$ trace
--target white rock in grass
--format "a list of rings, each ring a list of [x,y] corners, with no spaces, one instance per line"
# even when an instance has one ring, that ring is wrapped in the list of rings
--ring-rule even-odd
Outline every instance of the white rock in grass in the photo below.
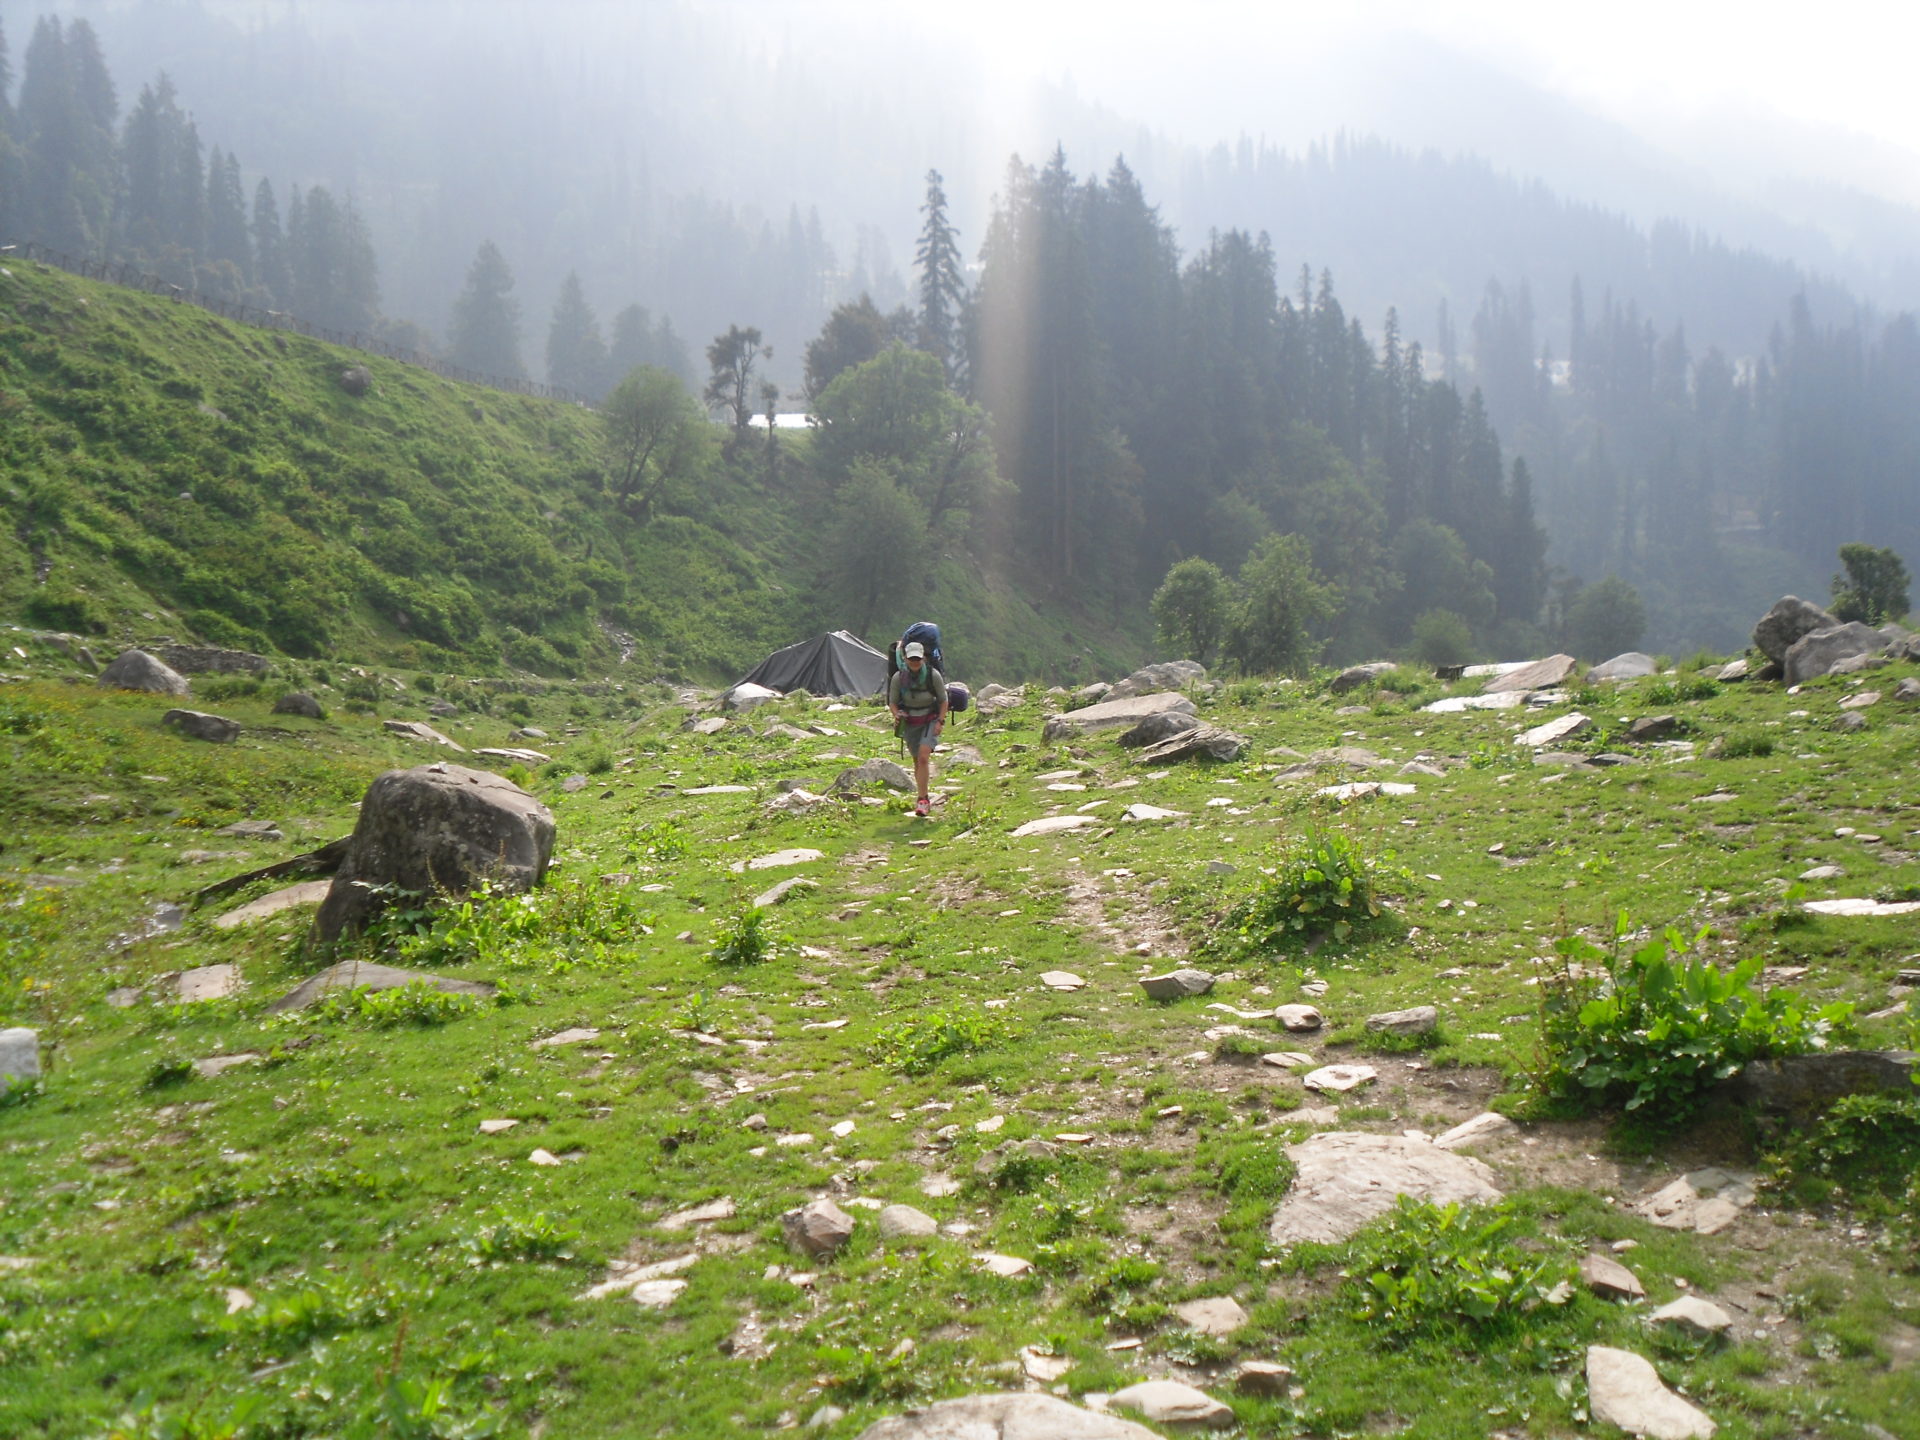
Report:
[[[1648,1318],[1651,1323],[1672,1325],[1706,1335],[1718,1334],[1730,1328],[1733,1322],[1728,1312],[1718,1305],[1699,1297],[1690,1295],[1681,1297],[1654,1311]]]
[[[1153,1431],[1131,1421],[1084,1409],[1050,1395],[1030,1393],[1006,1393],[969,1396],[939,1402],[904,1415],[882,1419],[860,1433],[856,1440],[1159,1440]]]
[[[877,1224],[881,1237],[886,1240],[918,1239],[937,1235],[939,1228],[938,1222],[932,1217],[909,1205],[896,1203],[887,1206],[878,1213]]]
[[[1136,803],[1129,806],[1124,813],[1123,818],[1130,821],[1139,822],[1165,821],[1177,818],[1185,818],[1185,813],[1144,803]]]
[[[571,1028],[550,1036],[530,1043],[529,1048],[535,1050],[562,1047],[597,1039],[601,1032],[593,1028]]]
[[[1580,1261],[1579,1272],[1582,1282],[1594,1293],[1611,1298],[1630,1299],[1644,1299],[1645,1291],[1642,1283],[1630,1269],[1608,1256],[1588,1254]]]
[[[12,1027],[0,1031],[0,1094],[4,1092],[14,1081],[29,1082],[39,1079],[42,1073],[38,1032],[28,1027]]]
[[[544,1148],[536,1148],[529,1156],[530,1163],[542,1167],[557,1167],[563,1163],[559,1158]]]
[[[1300,1004],[1287,1004],[1277,1007],[1274,1013],[1284,1028],[1291,1032],[1308,1032],[1320,1029],[1324,1023],[1324,1018],[1316,1007]]]
[[[1108,1402],[1111,1406],[1134,1411],[1155,1424],[1228,1428],[1237,1421],[1232,1409],[1193,1387],[1170,1380],[1154,1380],[1133,1385],[1114,1393]]]
[[[816,1257],[829,1256],[839,1251],[851,1236],[856,1226],[855,1220],[831,1200],[817,1199],[782,1216],[782,1227],[790,1244],[807,1255]]]
[[[1218,1338],[1230,1335],[1247,1324],[1250,1317],[1241,1305],[1230,1297],[1212,1297],[1187,1302],[1174,1306],[1174,1312],[1191,1330]]]
[[[1485,1112],[1442,1133],[1433,1142],[1438,1148],[1451,1150],[1504,1137],[1515,1132],[1517,1128],[1512,1119],[1494,1112]]]
[[[1046,817],[1027,822],[1011,831],[1012,838],[1024,838],[1075,830],[1100,823],[1097,816],[1075,814]]]
[[[1717,1427],[1712,1419],[1665,1387],[1651,1363],[1631,1352],[1595,1345],[1587,1350],[1586,1366],[1592,1415],[1597,1420],[1654,1440],[1710,1440]]]
[[[1040,979],[1042,984],[1051,990],[1071,992],[1084,987],[1086,982],[1083,978],[1073,973],[1060,970],[1055,970],[1042,973]]]
[[[1327,1093],[1343,1093],[1373,1082],[1378,1078],[1378,1072],[1374,1067],[1361,1065],[1328,1065],[1312,1071],[1302,1078],[1307,1088]]]
[[[792,848],[747,860],[733,862],[729,868],[734,873],[779,868],[808,863],[825,858],[822,851],[806,848]]]
[[[989,1253],[976,1256],[977,1261],[988,1271],[1003,1278],[1018,1278],[1031,1272],[1033,1268],[1032,1262],[1020,1257]]]
[[[665,1308],[687,1288],[688,1281],[677,1279],[658,1279],[643,1281],[635,1284],[628,1293],[635,1303],[647,1308]]]
[[[492,1135],[504,1133],[513,1129],[521,1123],[518,1119],[509,1118],[486,1119],[479,1122],[479,1132],[484,1135]]]
[[[706,1224],[733,1218],[737,1213],[736,1204],[730,1196],[722,1196],[710,1202],[674,1213],[656,1222],[658,1228],[666,1230],[681,1230],[695,1225]]]
[[[1388,1212],[1401,1194],[1437,1203],[1485,1204],[1503,1199],[1491,1168],[1474,1159],[1434,1148],[1429,1142],[1402,1137],[1350,1132],[1320,1133],[1285,1149],[1297,1169],[1294,1183],[1276,1211],[1269,1231],[1276,1244],[1291,1245],[1306,1241],[1333,1243],[1347,1238],[1365,1224]]]

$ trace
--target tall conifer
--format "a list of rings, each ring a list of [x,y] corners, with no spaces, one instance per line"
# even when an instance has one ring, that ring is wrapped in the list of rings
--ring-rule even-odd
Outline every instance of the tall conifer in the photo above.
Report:
[[[484,373],[511,378],[524,378],[525,372],[520,356],[520,305],[512,296],[514,277],[500,249],[490,240],[482,243],[469,270],[465,287],[454,303],[448,334],[448,358],[455,364]]]

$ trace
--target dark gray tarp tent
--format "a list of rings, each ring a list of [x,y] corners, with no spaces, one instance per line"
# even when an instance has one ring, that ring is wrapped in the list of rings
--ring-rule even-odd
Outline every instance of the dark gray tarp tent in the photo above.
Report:
[[[882,690],[887,678],[887,657],[847,631],[839,630],[797,643],[772,653],[739,683],[756,683],[785,693],[801,688],[818,695],[870,696]]]

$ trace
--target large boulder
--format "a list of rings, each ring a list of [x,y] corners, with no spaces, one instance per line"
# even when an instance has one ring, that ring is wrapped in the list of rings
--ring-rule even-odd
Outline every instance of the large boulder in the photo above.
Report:
[[[722,695],[721,699],[722,709],[745,712],[782,698],[781,692],[753,682],[740,682]]]
[[[187,709],[172,709],[161,716],[161,723],[179,730],[182,735],[212,743],[230,743],[238,737],[242,730],[241,723],[226,717]]]
[[[1138,763],[1156,765],[1177,760],[1202,757],[1223,762],[1238,760],[1246,753],[1249,742],[1246,737],[1220,727],[1204,724],[1175,734],[1166,739],[1141,748],[1135,758]]]
[[[1349,667],[1338,674],[1328,685],[1329,693],[1340,694],[1365,686],[1370,686],[1397,668],[1396,661],[1375,661]]]
[[[1328,1131],[1286,1148],[1297,1169],[1294,1183],[1272,1220],[1269,1233],[1276,1244],[1291,1245],[1306,1241],[1334,1243],[1347,1239],[1364,1225],[1388,1212],[1401,1194],[1437,1203],[1494,1203],[1503,1198],[1492,1170],[1478,1160],[1439,1149],[1428,1142],[1400,1136]]]
[[[271,659],[254,653],[215,647],[170,644],[159,647],[159,656],[173,669],[185,675],[209,673],[263,675],[272,668]]]
[[[28,1027],[13,1027],[0,1030],[0,1094],[4,1094],[15,1083],[31,1084],[40,1078],[42,1071],[38,1032]]]
[[[1658,669],[1652,657],[1640,652],[1626,652],[1592,667],[1586,672],[1585,679],[1588,683],[1625,680],[1647,677],[1656,674]]]
[[[1004,1393],[969,1396],[942,1401],[904,1415],[882,1419],[861,1432],[856,1440],[1159,1440],[1154,1431],[1124,1418],[1087,1410],[1049,1395],[1030,1393]]]
[[[1851,1094],[1911,1095],[1915,1093],[1913,1074],[1920,1057],[1909,1051],[1841,1051],[1750,1061],[1729,1084],[1739,1099],[1765,1117],[1804,1121],[1826,1110],[1834,1101]]]
[[[1875,629],[1857,621],[1806,632],[1790,646],[1783,659],[1784,679],[1788,685],[1795,685],[1827,674],[1836,663],[1855,656],[1876,655],[1885,648],[1886,641]]]
[[[1784,663],[1787,652],[1802,637],[1817,630],[1833,628],[1841,623],[1838,618],[1815,604],[1788,594],[1775,603],[1753,628],[1752,637],[1753,645],[1775,663]]]
[[[426,987],[445,994],[486,998],[495,994],[498,988],[491,982],[466,980],[436,973],[411,970],[364,961],[349,960],[340,962],[309,978],[287,994],[267,1006],[268,1014],[308,1008],[333,993],[357,990],[384,991],[413,985]]]
[[[1151,716],[1172,712],[1192,715],[1197,711],[1193,701],[1177,693],[1164,692],[1105,701],[1060,715],[1050,716],[1043,727],[1043,740],[1049,743],[1114,728],[1130,727]]]
[[[1483,687],[1482,693],[1487,695],[1522,692],[1550,688],[1564,684],[1577,671],[1578,663],[1573,656],[1562,653],[1553,655],[1492,676]]]
[[[1120,700],[1165,691],[1182,689],[1206,678],[1206,668],[1193,660],[1177,660],[1144,666],[1113,686],[1106,696],[1107,700]]]
[[[486,879],[514,891],[529,889],[543,878],[551,856],[556,826],[551,812],[533,796],[499,775],[443,762],[381,774],[368,789],[344,859],[315,922],[315,936],[324,943],[364,928],[385,902],[382,886],[419,893],[469,894]]]
[[[1166,711],[1143,719],[1120,736],[1117,741],[1123,748],[1134,748],[1155,744],[1200,727],[1202,723],[1197,716],[1182,711]]]
[[[829,788],[834,793],[854,792],[876,783],[903,794],[914,792],[915,783],[912,774],[896,762],[884,759],[871,759],[859,765],[842,770],[836,777]]]
[[[305,692],[293,692],[279,698],[272,707],[271,713],[295,715],[315,720],[322,720],[326,718],[324,710],[313,696]]]
[[[101,687],[183,696],[189,694],[189,683],[186,678],[149,653],[138,649],[129,649],[120,655],[104,669],[95,682]]]

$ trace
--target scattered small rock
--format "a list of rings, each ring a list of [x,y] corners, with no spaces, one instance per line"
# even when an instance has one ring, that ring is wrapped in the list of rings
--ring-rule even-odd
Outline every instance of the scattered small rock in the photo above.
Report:
[[[939,1224],[934,1218],[911,1206],[901,1203],[889,1204],[879,1212],[876,1224],[882,1240],[904,1240],[930,1237],[938,1234]]]
[[[1590,1403],[1594,1419],[1655,1440],[1710,1440],[1717,1426],[1708,1416],[1666,1388],[1651,1363],[1632,1352],[1596,1345],[1587,1350],[1586,1365]]]
[[[1134,1411],[1155,1424],[1228,1428],[1237,1422],[1234,1412],[1202,1391],[1179,1382],[1167,1380],[1152,1380],[1129,1386],[1113,1394],[1108,1401],[1111,1406]]]
[[[1437,1008],[1429,1004],[1401,1010],[1381,1013],[1366,1017],[1365,1026],[1370,1031],[1406,1036],[1430,1034],[1437,1026]]]
[[[822,1198],[785,1213],[781,1218],[783,1230],[789,1243],[804,1254],[813,1258],[829,1257],[842,1249],[855,1230],[856,1221],[831,1200]]]
[[[1274,1016],[1287,1031],[1298,1033],[1316,1031],[1324,1025],[1324,1016],[1315,1006],[1300,1004],[1283,1004],[1275,1008]]]
[[[1242,1306],[1231,1297],[1211,1297],[1186,1302],[1173,1306],[1174,1312],[1190,1329],[1203,1334],[1219,1337],[1227,1336],[1243,1327],[1250,1318]]]
[[[1183,968],[1163,975],[1144,978],[1138,982],[1148,998],[1158,1002],[1206,994],[1215,982],[1215,977],[1208,972],[1191,968]]]
[[[1650,1323],[1671,1325],[1705,1335],[1718,1334],[1730,1328],[1733,1322],[1727,1311],[1718,1305],[1697,1296],[1688,1295],[1679,1298],[1655,1310],[1648,1318]]]
[[[1625,1299],[1641,1299],[1645,1297],[1644,1286],[1630,1269],[1608,1256],[1589,1254],[1582,1258],[1579,1267],[1580,1278],[1587,1288],[1602,1296]]]

